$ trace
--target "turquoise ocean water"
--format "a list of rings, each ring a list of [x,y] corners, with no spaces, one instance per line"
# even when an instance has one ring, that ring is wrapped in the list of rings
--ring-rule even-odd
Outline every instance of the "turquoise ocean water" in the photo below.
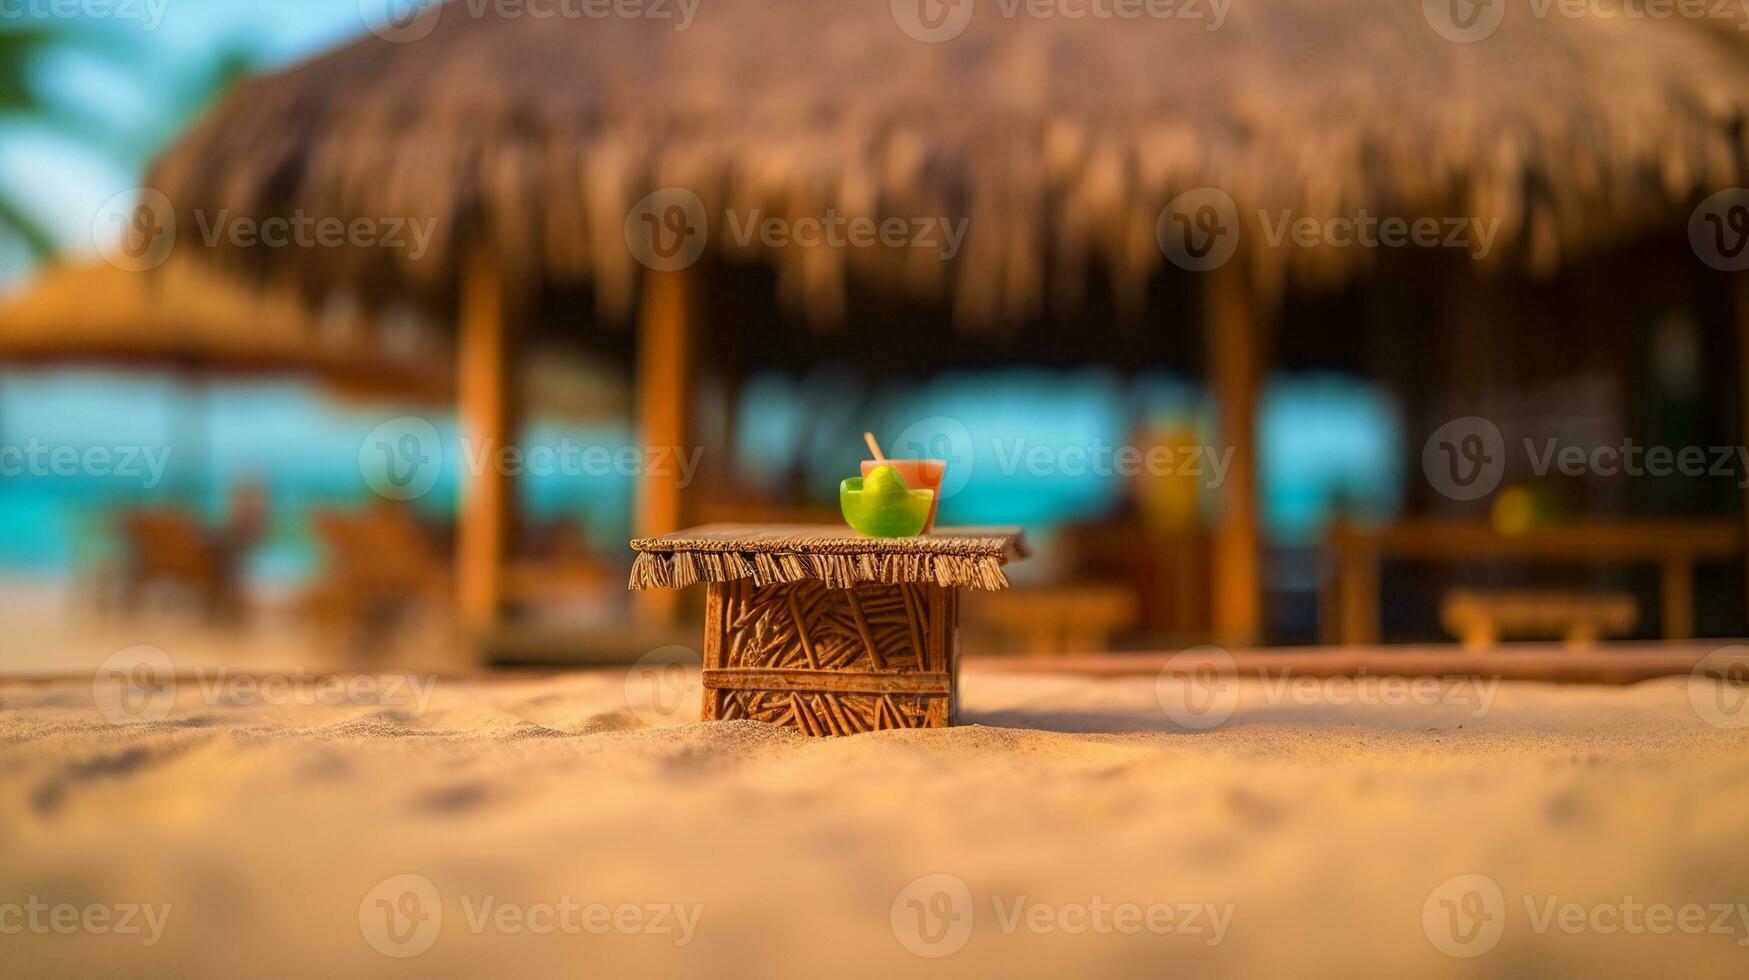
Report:
[[[374,427],[413,412],[393,404],[339,404],[305,384],[212,382],[179,377],[61,371],[0,373],[0,571],[64,576],[99,560],[113,544],[107,517],[119,506],[178,501],[216,516],[222,512],[227,488],[246,479],[269,488],[274,523],[268,542],[255,559],[257,575],[296,579],[308,573],[314,558],[306,521],[313,506],[362,504],[373,498],[359,467],[359,449]],[[961,485],[942,504],[942,520],[955,523],[1019,523],[1042,532],[1066,522],[1097,518],[1122,504],[1123,478],[1097,462],[1141,422],[1192,426],[1210,443],[1211,415],[1200,387],[1169,375],[1121,379],[1109,372],[1006,371],[948,376],[863,397],[840,377],[761,377],[750,382],[740,402],[738,469],[748,481],[772,473],[798,473],[811,499],[831,503],[838,480],[857,471],[863,429],[873,427],[892,448],[951,457]],[[1276,381],[1267,386],[1260,425],[1262,502],[1271,534],[1281,543],[1306,543],[1314,537],[1334,502],[1370,514],[1392,514],[1400,500],[1402,437],[1391,400],[1349,379],[1315,377]],[[522,479],[523,506],[537,519],[567,517],[582,522],[594,547],[617,554],[630,531],[633,479],[628,474],[546,474]],[[618,448],[633,442],[628,423],[535,424],[524,440],[528,445]],[[415,504],[437,516],[453,511],[460,468],[453,415],[425,413],[447,446],[439,482]],[[94,448],[107,466],[62,473],[40,460],[73,452],[86,461]],[[26,465],[22,453],[35,449],[39,465]]]

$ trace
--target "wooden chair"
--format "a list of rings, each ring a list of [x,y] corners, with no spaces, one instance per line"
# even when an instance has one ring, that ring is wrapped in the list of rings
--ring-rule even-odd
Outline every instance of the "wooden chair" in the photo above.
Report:
[[[321,510],[312,516],[312,526],[324,555],[323,573],[305,596],[306,609],[319,627],[345,637],[351,646],[370,642],[416,607],[447,608],[451,592],[450,566],[435,529],[427,527],[409,506],[384,502],[360,511]]]
[[[207,529],[193,513],[179,509],[127,510],[116,519],[122,554],[114,566],[101,576],[100,593],[126,615],[136,615],[142,610],[148,593],[160,586],[193,594],[204,615],[213,622],[236,621],[242,610],[241,560],[251,541],[231,539],[228,535]]]

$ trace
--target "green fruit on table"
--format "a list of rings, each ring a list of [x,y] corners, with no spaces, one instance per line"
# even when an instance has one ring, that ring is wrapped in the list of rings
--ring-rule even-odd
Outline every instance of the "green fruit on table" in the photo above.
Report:
[[[867,494],[890,495],[902,495],[909,489],[897,468],[890,465],[883,465],[874,468],[863,479],[863,492]]]
[[[919,534],[927,521],[935,491],[926,489],[910,490],[899,472],[894,466],[884,465],[873,468],[866,477],[855,477],[842,481],[840,491],[841,509],[846,520],[852,527],[863,534],[879,537],[905,537]]]

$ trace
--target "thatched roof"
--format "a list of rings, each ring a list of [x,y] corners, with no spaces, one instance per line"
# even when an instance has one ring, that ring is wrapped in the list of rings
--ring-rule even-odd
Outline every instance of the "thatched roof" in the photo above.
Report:
[[[183,369],[223,374],[287,374],[311,378],[344,397],[411,399],[424,403],[448,403],[456,397],[453,347],[436,324],[405,311],[373,315],[341,302],[311,313],[297,294],[253,290],[192,263],[174,262],[150,276],[97,261],[51,266],[13,295],[0,297],[0,362],[45,365],[78,364]],[[580,357],[573,351],[542,347],[532,351],[521,377],[525,406],[533,417],[577,421],[624,417],[629,410],[630,394],[621,369],[600,360]]]
[[[624,312],[642,269],[624,242],[627,211],[651,190],[680,185],[699,193],[712,217],[711,258],[764,258],[778,265],[783,296],[822,319],[836,314],[849,279],[951,300],[962,318],[1026,317],[1051,302],[1076,303],[1091,276],[1108,276],[1120,299],[1135,300],[1166,263],[1154,235],[1161,208],[1183,191],[1212,184],[1236,199],[1246,232],[1239,260],[1259,285],[1338,282],[1377,259],[1368,248],[1265,246],[1257,210],[1307,217],[1374,215],[1499,218],[1498,240],[1485,266],[1547,273],[1584,250],[1682,224],[1704,193],[1749,181],[1749,44],[1733,23],[1564,16],[1513,5],[1492,37],[1459,44],[1437,34],[1417,0],[1288,0],[1192,5],[1205,19],[1037,19],[1028,4],[980,0],[964,33],[944,43],[922,43],[898,29],[890,0],[706,0],[684,32],[672,20],[508,18],[472,19],[461,2],[442,9],[428,37],[400,44],[369,36],[329,55],[241,87],[162,158],[148,180],[175,201],[184,229],[206,214],[437,217],[436,242],[420,260],[395,250],[192,248],[192,252],[294,277],[309,290],[388,291],[448,303],[469,246],[483,242],[521,283],[591,283],[605,311]],[[963,252],[946,264],[925,248],[740,248],[719,219],[725,208],[767,214],[970,218]]]
[[[97,261],[49,267],[15,295],[0,300],[0,363],[91,363],[183,368],[221,373],[290,373],[311,376],[346,394],[385,395],[440,402],[453,398],[453,357],[438,350],[448,343],[431,328],[386,329],[353,311],[331,308],[320,315],[308,313],[297,295],[258,292],[183,262],[150,277]]]

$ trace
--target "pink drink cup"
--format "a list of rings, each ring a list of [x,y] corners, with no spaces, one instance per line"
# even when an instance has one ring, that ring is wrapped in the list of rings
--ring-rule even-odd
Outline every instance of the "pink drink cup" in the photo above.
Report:
[[[872,469],[881,465],[890,465],[896,468],[909,489],[929,489],[935,491],[935,498],[931,500],[928,516],[921,533],[929,534],[934,526],[941,488],[946,466],[946,460],[922,459],[889,459],[884,461],[872,460],[862,460],[861,473],[865,479]]]

